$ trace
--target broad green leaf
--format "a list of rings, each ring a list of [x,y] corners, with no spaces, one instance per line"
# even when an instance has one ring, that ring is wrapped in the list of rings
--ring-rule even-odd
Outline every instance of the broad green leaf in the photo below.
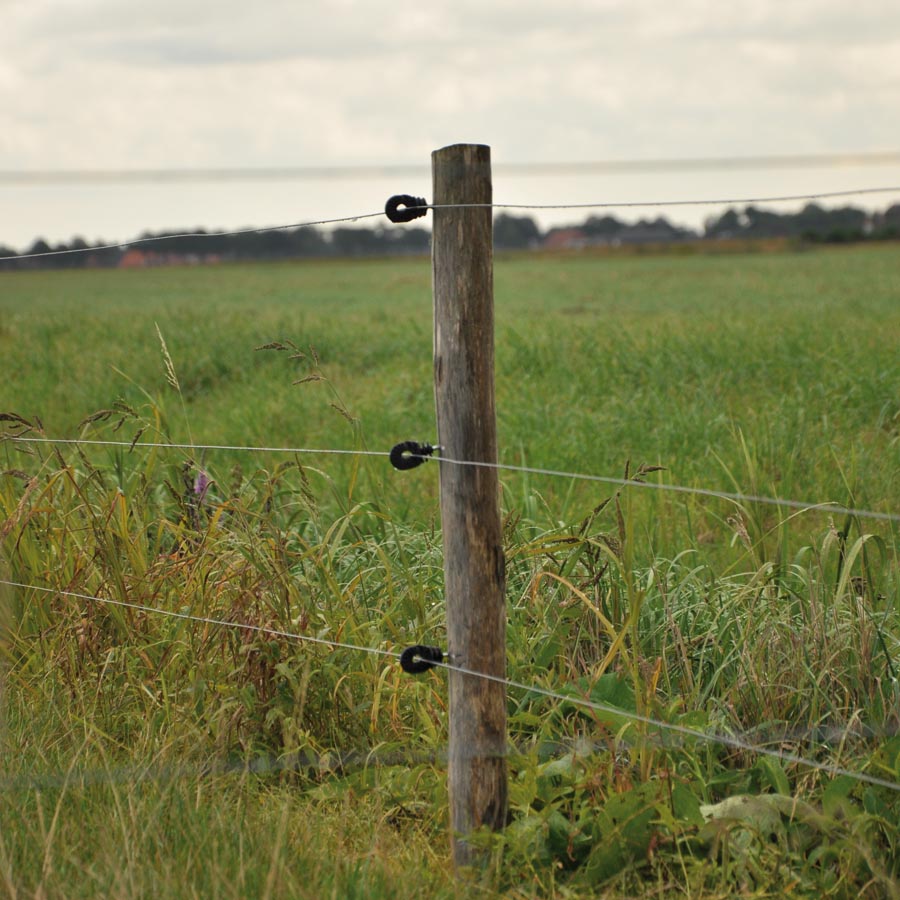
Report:
[[[655,830],[654,823],[657,818],[656,805],[659,799],[660,787],[659,783],[646,783],[628,792],[610,796],[604,805],[598,810],[594,826],[595,845],[584,867],[584,875],[593,882],[610,878],[634,861],[646,856]]]
[[[791,796],[791,791],[789,781],[783,768],[777,760],[769,756],[763,756],[757,762],[755,768],[766,783],[778,793],[784,796]]]
[[[701,805],[699,799],[689,785],[682,783],[674,783],[671,793],[672,807],[674,814],[678,820],[691,825],[702,825],[704,820],[700,810]]]
[[[784,828],[776,799],[782,799],[765,795],[739,795],[728,798],[716,804],[700,805],[700,813],[706,821],[717,820],[732,820],[748,826],[761,836],[766,837],[774,836],[779,837],[783,835]]]

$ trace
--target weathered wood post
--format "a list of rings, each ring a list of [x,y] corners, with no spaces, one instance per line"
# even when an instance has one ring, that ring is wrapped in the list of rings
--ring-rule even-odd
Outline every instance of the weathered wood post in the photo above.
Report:
[[[442,456],[457,460],[497,463],[497,448],[494,386],[492,188],[489,146],[463,144],[446,147],[432,153],[433,205],[485,204],[476,208],[435,208],[433,214],[434,370],[438,436]],[[506,676],[505,563],[502,546],[498,474],[496,468],[440,463],[440,490],[449,655],[454,665],[501,678]],[[458,867],[478,862],[478,855],[464,837],[482,824],[498,830],[507,823],[506,686],[451,670],[449,674],[449,793],[454,862]]]

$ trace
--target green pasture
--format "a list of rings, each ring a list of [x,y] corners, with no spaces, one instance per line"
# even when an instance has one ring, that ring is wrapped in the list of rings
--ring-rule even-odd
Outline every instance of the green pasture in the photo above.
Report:
[[[900,503],[900,400],[898,255],[894,246],[822,252],[649,258],[527,257],[499,260],[496,267],[497,397],[501,462],[621,477],[627,463],[662,465],[666,482],[896,511]],[[40,419],[48,437],[108,436],[109,428],[80,426],[88,416],[121,400],[144,416],[151,401],[163,417],[159,430],[144,435],[183,443],[385,449],[403,439],[433,440],[430,270],[426,259],[112,272],[6,274],[0,284],[0,346],[8,367],[0,391],[0,408]],[[546,498],[552,517],[574,517],[606,492],[557,480],[509,478],[513,507],[534,494]],[[378,462],[365,468],[393,508],[395,493],[421,512],[433,509],[434,475],[397,476]],[[689,504],[709,541],[723,506]],[[210,468],[267,463],[270,457],[208,455]],[[169,350],[181,391],[180,398],[168,386],[157,327]],[[255,348],[277,341],[294,343],[306,358]],[[345,471],[339,460],[315,459],[328,472]],[[116,434],[129,441],[138,428],[127,421]],[[293,384],[309,374],[328,381]]]
[[[416,889],[435,897],[559,897],[900,896],[900,737],[900,568],[896,521],[506,471],[500,474],[508,571],[510,679],[573,699],[509,689],[511,825],[500,835],[477,834],[486,866],[463,886],[450,877],[444,775],[446,677],[437,670],[411,679],[384,653],[443,640],[442,560],[436,464],[396,473],[382,456],[201,449],[201,445],[386,451],[403,439],[433,441],[431,274],[426,258],[242,266],[0,274],[0,425],[7,436],[188,444],[196,451],[10,441],[0,443],[0,578],[46,590],[0,586],[0,890],[11,897],[138,896],[401,897]],[[900,252],[892,245],[763,253],[515,256],[495,260],[497,414],[501,463],[694,487],[900,514]],[[89,596],[343,642],[375,651],[358,653],[97,603]],[[730,746],[658,733],[632,715],[737,738]],[[577,705],[586,698],[617,710],[603,715]],[[743,743],[789,754],[782,759],[755,753]],[[213,480],[206,494],[195,491],[200,471]]]

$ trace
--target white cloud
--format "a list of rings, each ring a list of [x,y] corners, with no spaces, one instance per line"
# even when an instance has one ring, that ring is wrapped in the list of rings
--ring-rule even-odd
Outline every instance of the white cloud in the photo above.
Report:
[[[145,167],[426,162],[431,149],[458,140],[476,140],[493,145],[495,160],[555,160],[795,153],[897,148],[896,109],[900,107],[900,6],[879,0],[762,0],[734,5],[711,0],[439,0],[399,0],[387,5],[361,0],[272,0],[255,4],[225,0],[156,0],[151,4],[118,0],[14,0],[4,6],[0,43],[0,168]],[[0,196],[0,242],[15,212]]]

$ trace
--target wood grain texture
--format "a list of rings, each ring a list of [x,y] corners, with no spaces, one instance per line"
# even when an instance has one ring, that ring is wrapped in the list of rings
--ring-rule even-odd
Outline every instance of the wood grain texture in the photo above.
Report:
[[[433,209],[434,369],[438,435],[443,455],[457,460],[497,462],[497,446],[494,389],[494,341],[492,216],[491,208]],[[502,546],[498,472],[494,469],[441,463],[440,487],[449,652],[453,663],[472,670],[506,678],[505,561]],[[449,674],[449,790],[455,864],[468,865],[477,862],[477,857],[463,836],[483,824],[497,830],[507,823],[506,686],[453,671]],[[433,205],[492,203],[490,148],[479,145],[455,145],[433,152]]]

